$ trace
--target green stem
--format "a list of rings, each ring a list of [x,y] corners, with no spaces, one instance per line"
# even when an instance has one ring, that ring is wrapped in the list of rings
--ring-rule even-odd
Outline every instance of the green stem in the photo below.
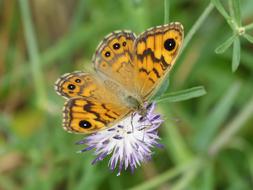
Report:
[[[252,116],[253,110],[253,95],[251,99],[244,108],[235,119],[230,122],[218,136],[213,142],[209,149],[209,154],[212,155],[216,155],[219,151],[219,150],[223,148],[230,139],[242,128],[244,123]]]
[[[186,187],[188,186],[189,187],[190,182],[195,178],[201,168],[201,164],[198,164],[198,168],[197,166],[194,170],[189,170],[184,174],[183,175],[170,189],[173,190],[180,190],[187,189]]]
[[[214,7],[212,3],[209,3],[209,4],[205,9],[204,11],[198,19],[190,30],[187,34],[185,38],[183,47],[182,48],[181,52],[183,52],[186,47],[192,38],[193,36],[196,32],[201,26],[204,22],[205,20],[213,9]]]
[[[169,22],[169,12],[170,8],[169,10],[170,6],[169,0],[164,0],[164,24],[170,23]]]
[[[21,16],[23,22],[25,35],[25,38],[28,50],[28,54],[30,62],[31,71],[33,76],[34,81],[34,85],[38,103],[37,101],[39,107],[45,106],[47,101],[46,96],[46,92],[42,73],[40,61],[39,57],[39,53],[36,39],[33,25],[30,12],[29,3],[27,0],[19,0]]]
[[[151,180],[144,182],[144,183],[133,188],[130,189],[133,190],[137,190],[150,189],[154,189],[160,185],[161,184],[169,180],[174,178],[182,173],[186,172],[187,171],[194,170],[195,168],[199,168],[199,164],[201,163],[198,158],[196,158],[184,164],[178,166],[172,169],[171,169],[164,173],[156,177]]]

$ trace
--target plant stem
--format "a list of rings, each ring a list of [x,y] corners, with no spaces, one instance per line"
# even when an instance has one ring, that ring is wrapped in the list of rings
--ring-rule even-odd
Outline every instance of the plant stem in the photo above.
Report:
[[[200,164],[198,164],[196,168],[194,169],[196,170],[189,170],[185,173],[183,175],[176,183],[171,186],[171,190],[179,190],[188,189],[185,187],[189,186],[190,182],[195,178],[201,168],[202,165]]]
[[[25,38],[28,49],[28,54],[30,62],[31,71],[33,76],[34,81],[34,85],[37,98],[37,102],[39,107],[45,106],[47,101],[46,96],[46,92],[42,73],[40,61],[39,57],[39,53],[36,39],[33,25],[30,12],[29,3],[27,0],[19,0],[21,16],[23,23],[24,26]]]
[[[164,0],[164,24],[170,23],[169,22],[169,12],[170,8],[169,10],[170,6],[169,0]]]
[[[196,32],[201,26],[204,22],[205,20],[213,9],[214,7],[212,3],[209,3],[209,4],[205,9],[204,11],[198,19],[190,30],[187,34],[185,38],[183,47],[182,48],[181,52],[183,52],[186,47],[192,38],[193,36]]]
[[[247,103],[243,110],[239,113],[237,117],[229,123],[213,142],[209,149],[209,155],[215,156],[226,144],[243,126],[243,125],[247,120],[253,113],[253,95],[251,99],[248,103]]]
[[[199,158],[196,158],[184,164],[178,166],[172,169],[171,169],[164,173],[154,178],[153,179],[146,182],[133,188],[130,189],[133,190],[137,190],[150,189],[154,189],[161,184],[169,180],[174,178],[180,174],[187,171],[194,170],[196,169],[194,168],[199,168],[199,164],[203,162],[200,162]]]

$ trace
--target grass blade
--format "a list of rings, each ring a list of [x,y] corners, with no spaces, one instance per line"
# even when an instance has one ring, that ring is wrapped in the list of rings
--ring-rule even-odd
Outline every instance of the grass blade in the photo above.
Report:
[[[213,142],[209,150],[209,154],[213,155],[217,154],[222,147],[224,147],[227,142],[234,136],[236,132],[242,128],[244,123],[252,116],[253,110],[253,96],[248,103],[246,103],[244,107],[241,111],[224,129],[217,137]]]
[[[184,139],[183,134],[180,133],[179,128],[169,121],[167,121],[163,124],[165,125],[164,132],[165,130],[164,136],[165,134],[164,143],[166,148],[173,162],[174,163],[179,165],[184,163],[191,159],[192,157],[192,153],[190,149]]]
[[[34,81],[34,85],[37,97],[38,104],[41,108],[45,108],[47,104],[46,92],[45,87],[43,76],[41,68],[41,64],[40,59],[38,47],[36,39],[33,25],[29,6],[29,2],[26,0],[20,0],[19,2],[20,6],[21,16],[23,22],[25,34],[25,38],[27,45],[28,49],[28,53],[31,64],[31,70],[33,75]]]
[[[207,117],[202,125],[201,129],[198,131],[194,140],[194,144],[196,148],[202,151],[206,150],[207,147],[211,140],[217,132],[222,123],[225,121],[228,114],[231,108],[235,101],[234,101],[239,91],[240,87],[239,83],[236,83],[230,87],[225,94],[212,111],[208,115],[210,116],[208,117]]]
[[[195,168],[199,168],[200,163],[202,163],[201,161],[197,159],[194,159],[184,164],[180,165],[179,165],[176,167],[167,171],[164,173],[156,177],[151,180],[148,180],[142,184],[139,185],[135,187],[131,188],[131,190],[143,190],[154,189],[160,185],[161,184],[176,177],[182,173],[187,172],[185,171],[191,170]]]

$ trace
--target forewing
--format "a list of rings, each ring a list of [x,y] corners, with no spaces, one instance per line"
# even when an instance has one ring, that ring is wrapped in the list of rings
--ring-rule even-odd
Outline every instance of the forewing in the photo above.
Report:
[[[134,47],[134,55],[135,53],[134,61],[136,72],[135,80],[137,84],[135,85],[138,93],[144,101],[151,97],[158,88],[162,81],[172,68],[175,62],[177,56],[182,46],[183,38],[183,26],[179,23],[170,23],[172,24],[159,26],[149,29],[138,36],[135,42]]]
[[[133,63],[133,46],[135,39],[135,34],[129,31],[116,31],[106,36],[102,42],[98,46],[96,52],[93,57],[93,61],[95,69],[101,76],[112,80],[119,85],[125,89],[130,92],[134,92],[134,77],[133,79],[135,69]]]

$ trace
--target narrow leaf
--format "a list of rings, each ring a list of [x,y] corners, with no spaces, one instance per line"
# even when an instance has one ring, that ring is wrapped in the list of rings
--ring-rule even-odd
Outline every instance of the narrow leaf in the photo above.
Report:
[[[172,162],[178,165],[185,163],[187,161],[192,158],[193,155],[191,150],[188,144],[185,140],[184,136],[181,132],[177,126],[176,127],[173,121],[167,120],[166,123],[164,123],[166,127],[165,127],[163,131],[164,135],[164,142],[165,148],[170,156]]]
[[[215,53],[220,54],[224,53],[232,44],[234,40],[236,37],[236,35],[234,35],[229,38],[223,43],[215,49]]]
[[[236,37],[233,44],[233,50],[232,65],[232,70],[234,73],[237,69],[240,63],[240,52],[241,54],[240,49],[240,41],[239,37]]]
[[[169,93],[164,94],[164,95],[157,99],[156,100],[157,103],[162,102],[177,102],[186,100],[202,96],[206,94],[206,92],[203,86],[197,86],[199,87],[195,87],[188,89],[175,92]]]
[[[249,41],[251,43],[253,43],[253,36],[250,35],[245,33],[243,36],[243,37]]]
[[[212,0],[212,2],[217,9],[223,16],[225,19],[230,20],[230,17],[224,8],[220,1],[221,0]]]
[[[234,17],[234,18],[236,22],[239,27],[241,26],[241,12],[240,8],[241,10],[240,3],[241,3],[240,0],[232,0],[233,9]]]
[[[251,23],[249,24],[244,27],[246,29],[244,30],[249,30],[253,29],[253,23]]]
[[[152,99],[159,99],[159,97],[160,97],[165,93],[169,86],[169,74],[164,80],[160,87],[158,89],[155,93]]]

